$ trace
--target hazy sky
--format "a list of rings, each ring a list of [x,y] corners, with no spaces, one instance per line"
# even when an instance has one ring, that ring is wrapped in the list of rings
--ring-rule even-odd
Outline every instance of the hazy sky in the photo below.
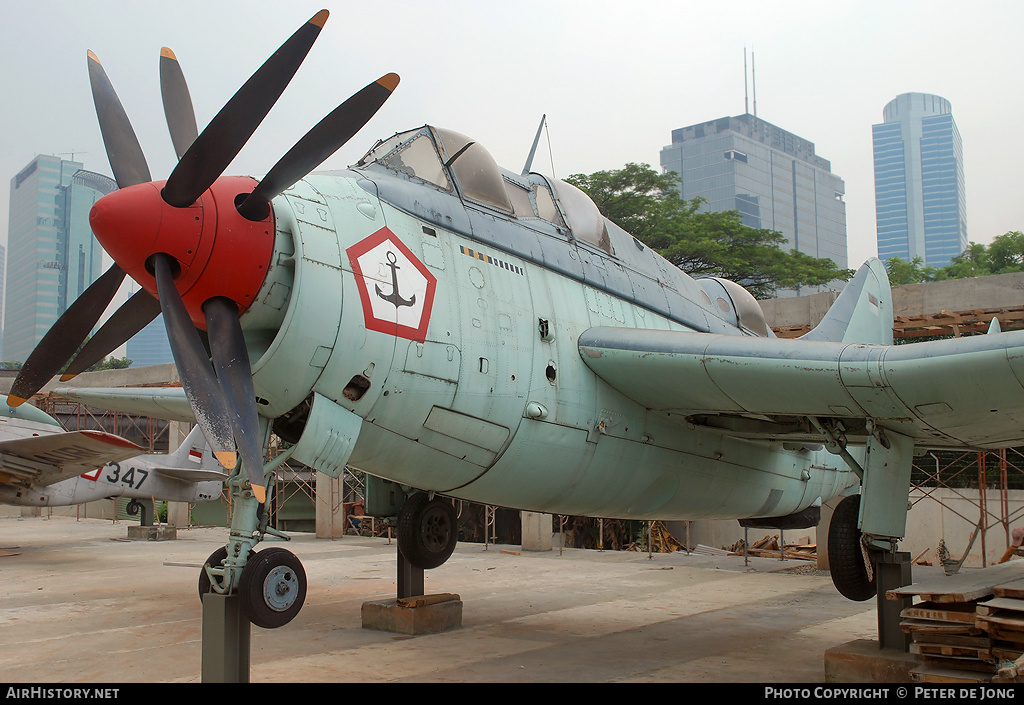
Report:
[[[963,141],[969,238],[984,243],[1009,230],[1024,230],[1024,206],[1015,190],[1024,160],[1024,96],[1014,58],[1024,20],[1021,1],[861,0],[854,2],[782,0],[691,1],[511,0],[499,4],[482,0],[376,0],[372,2],[238,1],[0,0],[0,88],[0,174],[7,182],[38,153],[74,155],[88,169],[110,175],[88,86],[86,50],[96,52],[131,118],[155,179],[164,179],[176,163],[162,112],[158,73],[160,46],[169,46],[178,57],[190,87],[201,129],[257,67],[304,21],[325,6],[332,14],[306,61],[266,120],[228,171],[261,175],[317,121],[359,88],[389,71],[400,73],[401,86],[373,120],[324,166],[337,169],[352,163],[378,139],[428,122],[464,133],[485,145],[505,168],[521,170],[542,113],[549,117],[551,160],[545,144],[533,168],[560,177],[642,162],[658,167],[660,149],[671,142],[671,129],[744,112],[744,47],[755,58],[757,116],[811,141],[846,184],[850,267],[876,254],[871,126],[882,121],[882,107],[901,92],[933,93],[949,99]],[[0,244],[6,244],[8,200],[0,202]]]

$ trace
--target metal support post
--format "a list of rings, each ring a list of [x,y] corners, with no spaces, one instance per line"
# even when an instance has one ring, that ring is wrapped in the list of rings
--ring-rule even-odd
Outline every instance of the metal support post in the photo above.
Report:
[[[890,590],[897,589],[911,584],[911,561],[909,552],[881,553],[875,564],[877,589],[876,596],[879,642],[879,649],[891,648],[908,653],[911,639],[910,634],[905,633],[900,627],[902,609],[912,606],[914,600],[909,596],[894,600],[886,599],[886,593]]]
[[[250,623],[242,611],[238,594],[225,595],[210,592],[203,597],[202,648],[201,681],[205,683],[248,683],[250,678]]]
[[[415,566],[405,558],[401,551],[397,549],[398,561],[398,569],[397,582],[398,586],[397,595],[398,599],[408,598],[425,594],[424,587],[424,570]]]

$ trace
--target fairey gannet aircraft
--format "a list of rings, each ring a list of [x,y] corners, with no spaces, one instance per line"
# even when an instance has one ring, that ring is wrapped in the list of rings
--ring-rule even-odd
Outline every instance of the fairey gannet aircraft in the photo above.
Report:
[[[326,10],[305,23],[249,80],[200,134],[178,65],[169,49],[161,58],[167,120],[181,159],[166,181],[153,181],[130,123],[96,57],[89,58],[94,101],[118,190],[96,202],[90,218],[94,231],[116,264],[58,321],[22,370],[9,403],[30,397],[73,354],[127,273],[144,288],[97,334],[83,364],[117,346],[162,310],[184,390],[78,391],[76,397],[111,408],[158,405],[197,421],[227,466],[241,458],[228,483],[234,504],[230,537],[203,570],[208,590],[237,592],[252,623],[275,628],[295,617],[305,597],[305,576],[296,556],[280,548],[254,551],[266,528],[258,512],[276,465],[262,462],[272,432],[294,444],[291,457],[335,477],[348,465],[397,483],[399,549],[414,566],[435,567],[448,559],[458,535],[450,498],[557,514],[668,520],[731,518],[807,525],[823,502],[848,493],[833,517],[829,549],[834,580],[841,593],[858,600],[874,595],[874,564],[904,536],[912,455],[929,448],[997,448],[1024,443],[1024,331],[893,347],[892,302],[886,273],[878,260],[866,262],[819,326],[799,340],[779,340],[768,330],[756,301],[738,284],[713,278],[694,280],[600,214],[591,199],[570,184],[537,173],[500,169],[483,146],[454,131],[426,125],[379,142],[351,169],[327,174],[310,173],[367,122],[399,83],[390,73],[349,98],[308,133],[261,178],[221,175],[281,93],[326,21]]]

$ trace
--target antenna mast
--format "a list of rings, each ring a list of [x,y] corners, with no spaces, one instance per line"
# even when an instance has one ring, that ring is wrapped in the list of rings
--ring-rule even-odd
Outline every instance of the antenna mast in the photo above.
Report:
[[[751,50],[751,78],[753,93],[753,114],[756,119],[757,116],[756,88],[755,57],[754,52]]]
[[[745,114],[749,114],[749,96],[747,80],[747,49],[748,48],[744,47],[744,90],[745,110]]]
[[[545,125],[546,118],[546,114],[543,114],[536,135],[521,175],[526,176],[529,174],[535,155],[538,144]]]

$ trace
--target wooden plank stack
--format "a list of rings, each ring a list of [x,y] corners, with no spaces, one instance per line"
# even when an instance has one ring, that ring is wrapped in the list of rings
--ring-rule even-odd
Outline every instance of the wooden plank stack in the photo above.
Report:
[[[901,629],[911,636],[910,652],[918,655],[922,665],[911,674],[919,682],[968,683],[1001,682],[1024,682],[1024,561],[1012,561],[989,568],[970,570],[887,592],[889,600],[917,596],[923,600],[901,611]]]
[[[746,555],[752,557],[783,558],[810,561],[817,561],[816,544],[804,543],[791,544],[787,543],[784,547],[784,552],[780,557],[779,535],[768,535],[758,541],[752,542],[750,546],[746,548]],[[744,543],[742,539],[728,548],[728,555],[735,556],[744,556]]]

